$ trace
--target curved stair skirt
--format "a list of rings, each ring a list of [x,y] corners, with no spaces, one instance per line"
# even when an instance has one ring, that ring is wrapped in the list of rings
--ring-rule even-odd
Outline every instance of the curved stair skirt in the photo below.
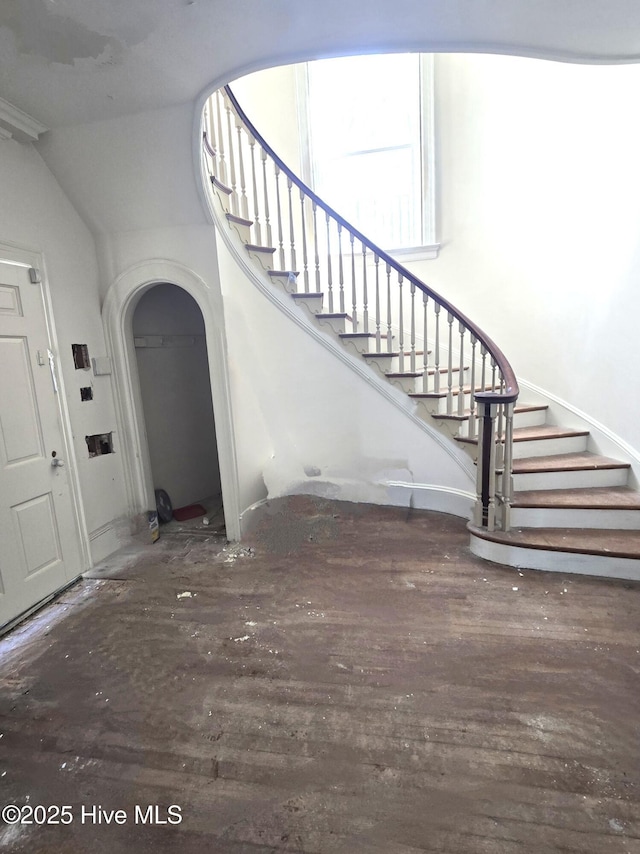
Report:
[[[538,387],[525,383],[529,390],[517,404],[514,417],[514,495],[511,532],[492,534],[469,523],[471,552],[482,558],[515,567],[640,580],[640,495],[630,486],[638,481],[634,471],[640,460],[633,450],[604,427]],[[208,196],[213,217],[228,248],[257,287],[274,303],[401,409],[461,462],[455,448],[464,449],[472,460],[477,457],[477,440],[468,439],[470,394],[467,388],[453,390],[455,395],[464,392],[464,414],[446,415],[446,392],[423,394],[415,389],[419,373],[399,372],[394,354],[368,352],[375,335],[345,333],[346,313],[328,313],[323,304],[324,293],[297,293],[297,272],[273,270],[275,249],[251,244],[249,222],[228,213],[228,197],[213,183],[214,193]],[[394,505],[437,510],[469,519],[472,494],[456,495],[445,487],[399,482],[386,482],[389,502]],[[605,531],[613,546],[593,551],[576,548],[558,538],[564,529],[593,529],[596,533]],[[615,531],[638,532],[638,542],[631,545],[631,553],[619,554],[615,544]],[[556,544],[532,543],[531,532],[547,530]],[[597,450],[604,443],[605,452],[619,454],[623,459],[600,456]],[[567,425],[558,424],[558,411]],[[216,196],[222,212],[210,197]]]
[[[471,553],[482,559],[517,569],[529,569],[549,572],[579,574],[607,578],[640,581],[640,531],[608,531],[608,538],[602,537],[603,531],[582,529],[578,532],[559,528],[537,530],[539,536],[535,542],[530,531],[513,529],[507,534],[480,529],[469,523]]]

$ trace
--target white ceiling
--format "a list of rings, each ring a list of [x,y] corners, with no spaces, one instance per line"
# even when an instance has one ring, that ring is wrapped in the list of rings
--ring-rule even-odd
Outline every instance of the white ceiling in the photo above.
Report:
[[[573,61],[602,62],[640,62],[640,0],[129,0],[0,0],[0,96],[50,127],[67,126],[194,100],[204,89],[264,66],[335,54],[399,49],[456,50],[510,53]]]

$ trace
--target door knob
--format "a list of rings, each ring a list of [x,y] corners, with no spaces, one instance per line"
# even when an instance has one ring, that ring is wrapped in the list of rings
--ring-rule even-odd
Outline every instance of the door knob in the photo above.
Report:
[[[57,456],[57,452],[53,451],[51,457],[52,455],[51,466],[54,467],[60,467],[64,466],[64,461],[58,458]]]

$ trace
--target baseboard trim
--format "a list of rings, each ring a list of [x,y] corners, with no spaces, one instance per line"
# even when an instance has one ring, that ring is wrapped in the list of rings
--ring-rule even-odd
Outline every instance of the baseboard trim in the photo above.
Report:
[[[629,558],[546,550],[542,548],[496,542],[476,535],[470,531],[470,550],[476,556],[488,561],[519,569],[530,569],[548,572],[578,574],[606,578],[640,581],[640,561]]]

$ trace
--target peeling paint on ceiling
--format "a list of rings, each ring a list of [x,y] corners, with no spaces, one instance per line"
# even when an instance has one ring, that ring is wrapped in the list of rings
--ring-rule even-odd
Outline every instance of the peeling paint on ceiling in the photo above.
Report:
[[[5,0],[0,7],[0,25],[8,28],[15,36],[18,53],[41,57],[49,62],[73,65],[75,60],[81,58],[99,58],[108,50],[113,54],[122,52],[121,46],[111,39],[88,28],[56,10],[56,3],[51,0]]]
[[[0,96],[52,128],[84,123],[193,101],[208,86],[259,68],[316,57],[381,50],[466,51],[500,53],[587,62],[640,62],[640,3],[636,0],[541,0],[409,0],[369,0],[367,15],[362,14],[362,0],[325,0],[321,3],[304,3],[296,0],[105,0],[0,0]]]

